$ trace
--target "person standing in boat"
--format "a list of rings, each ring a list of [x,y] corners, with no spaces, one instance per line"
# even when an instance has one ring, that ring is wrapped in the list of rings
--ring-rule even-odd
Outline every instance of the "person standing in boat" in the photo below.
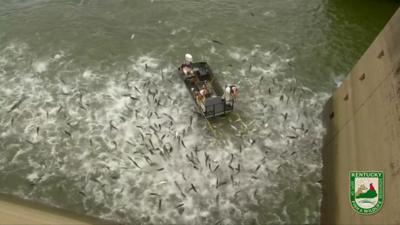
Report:
[[[193,65],[192,67],[193,58],[191,54],[187,53],[186,55],[185,53],[185,60],[184,64],[181,65],[179,69],[182,70],[185,75],[191,75],[192,73]]]
[[[232,102],[233,103],[236,99],[238,95],[238,89],[236,85],[226,85],[225,88],[225,93],[224,95],[227,102],[230,103]]]

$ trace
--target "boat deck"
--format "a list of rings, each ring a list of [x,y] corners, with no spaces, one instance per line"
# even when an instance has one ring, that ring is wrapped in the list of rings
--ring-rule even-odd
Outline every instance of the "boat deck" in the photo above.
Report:
[[[217,80],[208,64],[205,62],[198,62],[192,64],[192,75],[186,75],[180,70],[180,75],[183,79],[187,88],[196,104],[201,112],[205,118],[210,118],[226,114],[233,111],[234,105],[234,100],[226,100],[224,95],[224,91]],[[196,99],[195,92],[199,91],[203,88],[203,84],[205,86],[208,92],[202,100]]]

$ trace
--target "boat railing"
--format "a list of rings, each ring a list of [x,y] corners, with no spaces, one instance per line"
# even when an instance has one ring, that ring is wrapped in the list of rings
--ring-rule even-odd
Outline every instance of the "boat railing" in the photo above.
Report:
[[[205,106],[205,110],[204,113],[207,118],[212,117],[218,116],[219,115],[223,115],[227,113],[232,111],[234,106],[234,100],[232,99],[230,100],[224,100],[223,102]],[[220,106],[221,104],[222,106],[222,111],[220,110],[216,110],[216,107]]]

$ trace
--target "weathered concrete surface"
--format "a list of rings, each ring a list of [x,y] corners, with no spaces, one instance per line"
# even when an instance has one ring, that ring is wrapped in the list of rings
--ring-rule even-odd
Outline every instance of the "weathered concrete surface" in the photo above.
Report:
[[[80,215],[67,211],[42,205],[37,203],[19,199],[11,196],[0,194],[0,224],[3,225],[46,225],[86,225],[90,224],[94,225],[101,224],[107,225],[112,224],[116,224],[109,221],[105,221],[97,219],[87,216]]]
[[[400,8],[395,14],[355,66],[339,88],[334,92],[325,109],[324,116],[328,132],[324,140],[323,155],[324,166],[323,173],[323,197],[321,211],[321,224],[400,224]],[[385,175],[385,187],[383,208],[377,214],[368,216],[360,216],[351,208],[349,197],[349,171],[358,171],[367,170],[383,171]]]

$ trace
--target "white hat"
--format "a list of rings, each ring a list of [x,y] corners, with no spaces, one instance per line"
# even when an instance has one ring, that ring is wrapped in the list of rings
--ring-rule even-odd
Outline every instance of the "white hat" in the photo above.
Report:
[[[185,61],[188,62],[192,62],[193,60],[193,59],[192,55],[187,53],[186,55],[185,53]]]

